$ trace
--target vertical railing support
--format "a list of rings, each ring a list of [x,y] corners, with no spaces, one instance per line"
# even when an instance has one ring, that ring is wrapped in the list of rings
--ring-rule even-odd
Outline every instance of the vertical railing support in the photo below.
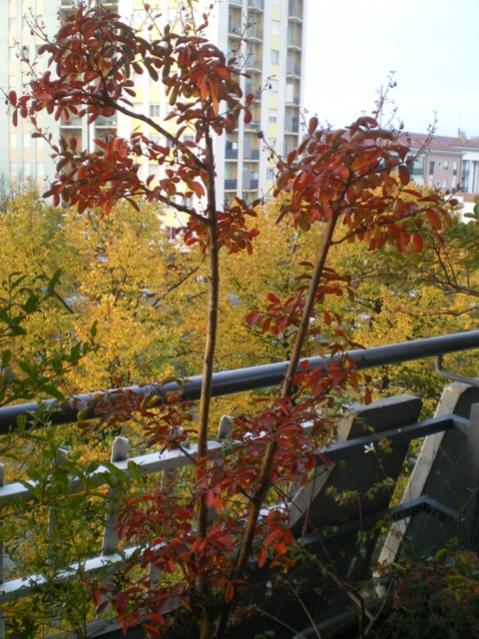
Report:
[[[478,514],[479,516],[479,500],[478,496],[479,486],[479,403],[475,403],[471,405],[470,414],[470,425],[467,431],[467,444],[465,464],[465,486],[466,498],[462,513],[464,520],[463,539],[461,540],[466,547],[477,549],[477,533],[479,529]]]
[[[107,512],[104,531],[102,550],[104,555],[112,554],[118,545],[118,537],[116,529],[117,517],[117,509],[118,487],[112,484],[108,491],[108,497]],[[120,436],[115,438],[112,446],[111,461],[113,463],[127,460],[129,456],[129,439]],[[116,483],[114,477],[112,482]]]
[[[4,545],[3,538],[0,538],[0,584],[3,584],[4,580]],[[3,611],[0,611],[0,639],[5,639],[5,621]],[[4,465],[0,463],[0,487],[4,487],[5,477],[5,472]],[[2,525],[0,520],[0,526]]]

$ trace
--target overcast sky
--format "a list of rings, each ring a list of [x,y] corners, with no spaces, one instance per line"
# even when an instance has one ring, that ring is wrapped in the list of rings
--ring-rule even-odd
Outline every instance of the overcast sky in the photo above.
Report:
[[[306,51],[305,104],[310,113],[317,113],[322,123],[328,122],[336,126],[348,124],[364,110],[370,112],[379,86],[387,82],[388,73],[394,69],[397,86],[391,94],[398,108],[398,113],[408,131],[422,133],[433,120],[435,111],[438,119],[437,134],[456,135],[459,126],[468,136],[479,135],[479,0],[309,0],[309,15],[306,27]]]

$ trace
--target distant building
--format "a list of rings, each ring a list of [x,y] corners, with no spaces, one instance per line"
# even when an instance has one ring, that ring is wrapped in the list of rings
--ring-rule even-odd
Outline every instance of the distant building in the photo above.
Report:
[[[237,65],[250,76],[241,76],[240,82],[244,93],[253,93],[252,122],[245,124],[242,118],[235,133],[216,140],[217,176],[217,195],[219,203],[235,195],[250,199],[267,194],[274,180],[274,168],[264,144],[257,136],[259,129],[278,154],[284,154],[297,145],[300,131],[300,110],[302,106],[302,77],[304,65],[304,22],[307,0],[200,0],[197,7],[204,10],[213,5],[208,37],[230,56],[237,58]],[[77,0],[3,0],[7,11],[0,23],[0,86],[21,93],[27,80],[25,72],[16,56],[19,44],[26,49],[31,60],[36,60],[38,43],[31,34],[25,16],[31,12],[41,16],[49,33],[54,33],[60,23],[73,11]],[[0,177],[5,183],[21,186],[23,182],[30,181],[42,188],[54,178],[55,170],[48,146],[40,139],[32,139],[29,124],[23,121],[14,129],[5,113],[0,112]],[[110,118],[101,117],[89,126],[85,119],[76,118],[55,122],[52,117],[45,116],[42,122],[57,140],[60,136],[76,137],[80,148],[94,149],[95,140],[117,134],[127,137],[132,131],[132,122],[121,114]],[[153,118],[163,118],[169,109],[160,87],[145,74],[137,76],[135,108]],[[139,28],[143,21],[142,0],[97,0],[116,9],[123,18]],[[158,0],[149,3],[160,11],[171,25],[178,25],[178,7],[181,0]],[[148,164],[145,159],[142,168],[144,177],[158,173],[160,167]],[[144,133],[153,135],[145,126]],[[175,126],[170,122],[167,126],[171,129]]]
[[[431,141],[426,134],[411,133],[402,135],[403,139],[407,139],[411,147],[411,160],[415,157],[411,170],[411,176],[418,185],[427,185],[447,191],[453,191],[463,198],[465,202],[472,202],[475,195],[479,195],[479,139],[468,139],[464,136],[453,137],[433,135]]]

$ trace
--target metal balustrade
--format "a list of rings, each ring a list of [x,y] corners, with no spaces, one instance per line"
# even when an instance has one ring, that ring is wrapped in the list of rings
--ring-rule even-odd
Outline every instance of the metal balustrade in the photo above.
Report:
[[[106,518],[104,522],[102,548],[100,553],[73,564],[58,573],[57,580],[61,582],[74,578],[80,566],[83,573],[94,572],[115,565],[121,565],[139,551],[140,547],[130,547],[117,551],[116,510],[122,487],[106,479],[112,475],[112,467],[127,477],[137,473],[141,476],[175,473],[178,469],[193,464],[197,454],[196,444],[189,445],[187,451],[178,450],[162,452],[157,451],[129,458],[127,439],[118,436],[113,443],[111,454],[111,468],[100,464],[88,477],[88,486],[109,485],[106,497]],[[360,349],[329,357],[311,357],[307,361],[310,370],[326,368],[333,361],[346,355],[354,361],[358,369],[366,369],[477,348],[479,348],[479,330],[366,349]],[[371,450],[385,438],[392,446],[433,435],[442,437],[444,433],[464,433],[471,440],[471,422],[468,417],[449,412],[426,420],[406,424],[398,428],[387,428],[378,433],[372,433],[335,443],[317,452],[318,464],[323,464],[326,459],[331,463],[354,458]],[[80,395],[64,404],[52,399],[41,403],[51,414],[51,422],[59,427],[76,421],[78,411],[82,410],[82,420],[96,419],[95,404],[100,396],[113,398],[119,393],[133,393],[141,397],[155,395],[160,398],[167,393],[182,391],[181,399],[187,401],[199,399],[202,377],[194,376],[179,384],[175,382],[159,385],[138,386]],[[212,394],[216,396],[279,385],[284,377],[288,362],[278,363],[220,372],[213,375]],[[28,595],[46,583],[44,575],[36,574],[3,581],[4,549],[0,544],[0,603],[11,601]],[[35,481],[4,483],[4,468],[0,464],[0,508],[8,504],[34,501]],[[0,408],[0,432],[5,433],[15,427],[18,416],[30,418],[40,404],[32,403]],[[408,513],[420,508],[433,509],[447,518],[457,514],[449,505],[442,506],[428,496],[418,494],[405,507]],[[230,433],[223,422],[216,440],[208,441],[208,454],[211,459],[221,459],[224,438]],[[85,482],[76,477],[71,477],[69,487],[71,493],[83,490]],[[0,639],[6,635],[0,618]],[[306,422],[302,427],[309,433],[312,424]],[[228,447],[239,445],[228,440]],[[479,422],[478,411],[473,423]],[[398,512],[393,517],[400,519]]]

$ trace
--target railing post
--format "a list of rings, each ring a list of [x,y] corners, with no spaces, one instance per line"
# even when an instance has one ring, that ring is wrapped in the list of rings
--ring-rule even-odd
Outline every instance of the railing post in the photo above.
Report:
[[[471,405],[470,414],[470,425],[467,431],[467,443],[465,465],[465,496],[466,500],[464,505],[462,514],[464,519],[463,541],[466,547],[476,549],[478,544],[477,537],[477,533],[479,529],[479,523],[478,519],[479,513],[478,503],[479,477],[479,403],[475,403]]]
[[[4,543],[2,538],[0,538],[0,584],[3,584],[4,580]],[[5,621],[3,611],[0,611],[0,639],[5,639]],[[0,463],[0,487],[4,487],[5,476],[5,472],[4,465]],[[2,525],[0,520],[0,526]]]
[[[108,491],[108,499],[107,512],[105,524],[102,551],[104,555],[111,554],[115,549],[118,543],[118,537],[116,529],[117,517],[117,508],[116,499],[118,496],[118,488],[113,484]],[[115,438],[112,447],[111,462],[127,461],[129,454],[129,439],[120,436]]]
[[[173,490],[177,474],[177,468],[173,468],[163,472],[161,487],[161,491],[163,494],[168,493]],[[150,582],[150,590],[152,590],[159,581],[162,571],[153,564],[150,567],[150,572],[149,576]],[[181,435],[184,430],[180,427],[174,429],[172,435],[177,436]]]
[[[54,564],[55,560],[55,552],[52,546],[52,542],[57,539],[58,516],[59,506],[57,505],[51,505],[49,509],[48,520],[48,527],[47,531],[48,539],[48,546],[47,551],[49,564]],[[56,457],[53,463],[53,474],[67,461],[68,449],[64,448],[58,448]]]

